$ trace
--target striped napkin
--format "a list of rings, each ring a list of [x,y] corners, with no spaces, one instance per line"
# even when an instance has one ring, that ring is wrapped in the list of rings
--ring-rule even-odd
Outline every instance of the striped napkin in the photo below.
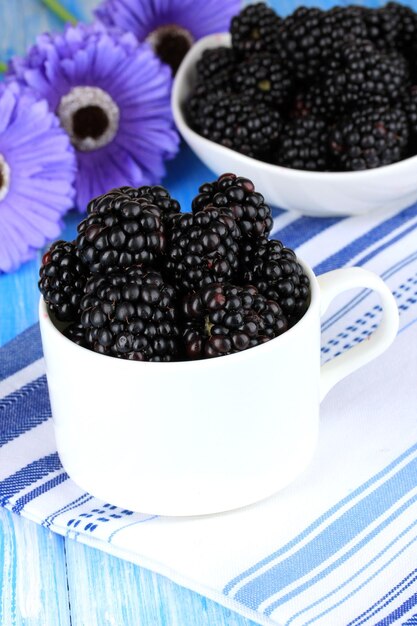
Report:
[[[322,404],[320,441],[317,452],[309,468],[289,487],[261,503],[234,512],[195,518],[172,518],[151,516],[123,509],[97,499],[74,485],[62,467],[55,446],[38,326],[32,327],[0,350],[0,503],[5,507],[63,535],[150,568],[262,624],[302,626],[313,623],[322,626],[417,624],[417,323],[417,205],[396,214],[385,211],[363,217],[318,219],[277,211],[274,224],[276,236],[292,247],[319,273],[342,266],[359,265],[375,271],[385,279],[395,295],[401,315],[400,332],[392,347],[381,357],[334,387]],[[348,293],[336,301],[323,323],[322,354],[324,362],[368,337],[380,320],[381,310],[375,293],[360,291]]]

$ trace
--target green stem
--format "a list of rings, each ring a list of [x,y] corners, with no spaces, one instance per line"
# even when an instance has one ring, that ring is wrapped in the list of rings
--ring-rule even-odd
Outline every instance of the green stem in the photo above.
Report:
[[[75,16],[68,11],[65,7],[63,7],[59,0],[42,0],[43,3],[60,19],[65,22],[69,22],[74,25],[78,22]]]
[[[0,62],[0,73],[2,73],[6,72],[8,67],[7,64],[1,61]]]

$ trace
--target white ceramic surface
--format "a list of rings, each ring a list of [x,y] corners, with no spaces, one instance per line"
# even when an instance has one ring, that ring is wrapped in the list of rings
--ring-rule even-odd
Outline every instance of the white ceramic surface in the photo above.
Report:
[[[190,128],[184,116],[184,104],[188,99],[195,80],[195,66],[205,49],[230,44],[230,34],[218,34],[206,37],[198,41],[190,50],[183,61],[175,77],[172,95],[172,108],[176,124],[185,140],[200,159],[218,176],[226,171],[249,177],[262,192],[268,202],[277,207],[297,211],[305,215],[320,216],[357,215],[380,209],[400,210],[414,203],[417,199],[417,155],[397,163],[372,170],[361,172],[310,172],[291,169],[259,161],[222,146],[202,137]]]
[[[134,362],[101,355],[80,347],[66,338],[55,326],[42,299],[40,303],[40,326],[58,451],[65,470],[78,485],[98,497],[121,507],[148,513],[168,515],[195,515],[225,511],[258,501],[286,486],[306,468],[314,452],[318,435],[319,402],[336,382],[385,350],[395,337],[398,326],[398,313],[393,296],[379,277],[361,268],[335,270],[317,279],[307,267],[312,287],[312,300],[307,313],[292,329],[269,342],[237,354],[194,362],[160,363]],[[339,293],[353,287],[367,287],[379,292],[384,310],[383,321],[371,338],[325,365],[320,374],[320,318],[330,301]]]

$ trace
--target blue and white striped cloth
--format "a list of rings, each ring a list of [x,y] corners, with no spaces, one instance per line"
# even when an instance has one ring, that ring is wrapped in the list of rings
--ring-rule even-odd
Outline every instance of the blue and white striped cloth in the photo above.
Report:
[[[291,486],[260,504],[226,514],[186,519],[149,516],[119,508],[98,500],[77,487],[62,469],[55,445],[38,327],[31,328],[0,350],[0,503],[11,510],[53,530],[159,572],[263,624],[338,626],[417,624],[417,323],[417,205],[396,214],[382,211],[372,215],[342,219],[314,219],[283,212],[276,213],[275,236],[294,248],[319,273],[342,266],[357,265],[366,267],[383,276],[395,295],[401,315],[401,330],[393,346],[383,356],[339,384],[322,403],[320,445],[310,467]],[[365,339],[378,323],[381,312],[376,295],[364,292],[350,293],[338,300],[323,323],[323,361]]]

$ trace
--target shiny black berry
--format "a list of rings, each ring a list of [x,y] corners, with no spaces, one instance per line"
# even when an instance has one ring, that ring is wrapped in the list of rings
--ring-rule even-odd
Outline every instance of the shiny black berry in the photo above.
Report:
[[[87,277],[87,270],[78,255],[74,243],[59,240],[53,244],[49,250],[44,254],[39,274],[40,278],[38,285],[45,301],[53,312],[59,321],[72,321],[78,318],[80,301]]]
[[[311,117],[302,117],[293,120],[287,123],[282,132],[278,149],[275,155],[275,163],[282,166],[296,169],[314,171],[327,171],[330,167],[330,161],[328,145],[328,136],[329,132],[327,123],[322,119],[309,116]]]
[[[244,288],[229,284],[214,283],[189,294],[184,298],[181,309],[184,322],[184,328],[183,337],[186,356],[190,359],[198,359],[222,356],[239,352],[263,343],[277,336],[286,330],[288,326],[287,321],[278,303],[267,299],[258,293],[257,289],[251,286]]]
[[[281,107],[289,101],[292,95],[294,88],[294,79],[288,67],[276,56],[266,53],[260,53],[253,56],[239,64],[233,74],[232,78],[234,89],[237,93],[250,97],[255,101],[262,102],[274,108]]]
[[[335,126],[329,137],[329,149],[333,156],[334,168],[343,171],[372,169],[399,161],[405,156],[409,138],[409,131],[406,113],[398,108],[388,109],[382,108],[370,109],[356,111],[340,120]]]
[[[131,198],[132,193],[122,188],[110,192],[91,202],[89,206],[89,216],[78,225],[78,235],[76,243],[79,256],[91,273],[100,273],[129,267],[135,264],[142,263],[149,265],[157,263],[165,249],[166,242],[164,209],[148,199],[146,195]]]
[[[267,159],[270,152],[278,140],[282,124],[282,115],[275,109],[270,108],[263,102],[254,102],[252,98],[236,94],[228,96],[221,94],[208,99],[203,98],[201,105],[192,121],[194,129],[204,137],[248,156],[260,159]]]
[[[196,289],[213,282],[223,282],[231,280],[238,268],[238,244],[241,234],[230,209],[208,206],[194,214],[190,213],[181,214],[173,218],[166,258],[165,270],[171,282],[180,293]]]
[[[253,285],[267,298],[275,301],[279,304],[288,320],[290,327],[299,321],[308,308],[310,300],[310,282],[294,251],[286,247],[279,241],[262,238],[257,241],[249,242],[243,247],[240,262],[240,283]]]
[[[172,361],[178,359],[179,347],[179,330],[176,318],[175,290],[165,282],[159,272],[139,266],[134,266],[121,273],[113,273],[105,275],[93,275],[87,282],[84,295],[80,301],[81,315],[81,323],[85,331],[85,340],[88,347],[97,352],[125,359],[144,361]]]
[[[232,46],[237,55],[241,58],[249,57],[253,54],[259,52],[274,52],[276,48],[281,18],[269,7],[264,3],[260,2],[255,4],[251,4],[246,7],[236,16],[232,20],[230,29],[232,40]]]
[[[272,228],[273,221],[270,206],[266,203],[262,194],[256,191],[253,182],[246,178],[227,173],[220,176],[216,181],[205,183],[199,187],[199,194],[192,200],[192,209],[194,214],[210,204],[218,208],[226,207],[231,210],[241,232],[243,238],[251,237],[268,236]]]

